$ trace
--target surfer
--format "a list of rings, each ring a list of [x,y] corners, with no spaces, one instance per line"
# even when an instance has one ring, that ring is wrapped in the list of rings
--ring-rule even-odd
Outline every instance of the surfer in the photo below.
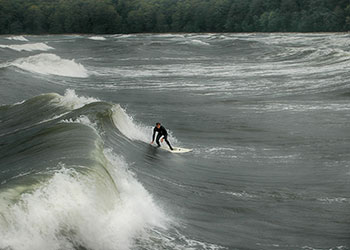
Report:
[[[172,151],[173,149],[168,140],[167,139],[168,134],[165,128],[158,122],[157,122],[155,127],[153,131],[152,141],[151,144],[153,144],[155,136],[155,133],[158,132],[156,139],[156,142],[159,148],[161,146],[159,142],[159,140],[163,135],[163,138],[161,140],[162,143],[164,139]]]

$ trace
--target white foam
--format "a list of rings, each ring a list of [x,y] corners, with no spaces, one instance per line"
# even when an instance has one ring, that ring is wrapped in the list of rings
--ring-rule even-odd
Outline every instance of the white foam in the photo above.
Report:
[[[1,209],[0,224],[0,249],[31,250],[29,249],[44,250],[75,249],[80,246],[87,249],[130,249],[137,237],[147,237],[147,228],[159,227],[165,229],[167,219],[160,208],[156,206],[152,197],[127,169],[126,163],[119,157],[113,156],[111,152],[106,151],[106,156],[109,161],[107,167],[110,171],[112,182],[105,178],[99,178],[99,175],[92,172],[88,174],[81,174],[72,169],[63,168],[55,173],[50,179],[31,192],[20,195],[19,200],[14,203],[10,197],[0,196]],[[8,196],[14,192],[7,192]]]
[[[91,122],[89,118],[87,116],[83,115],[80,116],[74,119],[73,118],[67,119],[62,120],[61,123],[77,123],[82,124],[91,128],[97,133],[98,133],[97,126],[95,123]]]
[[[134,35],[129,35],[131,34],[127,35],[118,35],[117,39],[118,38],[120,39],[129,38],[133,36]]]
[[[93,37],[89,37],[88,39],[93,40],[103,41],[107,39],[106,38],[102,36],[91,36]]]
[[[162,231],[152,229],[152,238],[153,242],[149,240],[143,240],[142,243],[146,245],[145,249],[158,249],[156,245],[154,248],[154,242],[160,242],[162,246],[162,249],[185,250],[193,250],[197,249],[208,250],[215,250],[228,249],[224,247],[206,242],[200,241],[194,239],[188,238],[179,232],[180,231],[175,230],[175,232],[171,234],[162,232]]]
[[[64,106],[70,109],[77,109],[82,107],[90,103],[101,101],[97,99],[92,97],[88,97],[80,96],[76,95],[75,90],[69,89],[68,88],[65,92],[64,96],[62,96],[58,95],[58,100],[56,99],[53,101],[58,101],[59,104]]]
[[[11,49],[17,51],[46,51],[54,49],[55,48],[51,47],[44,43],[27,43],[29,44],[13,45],[0,45],[0,48],[6,48]]]
[[[350,201],[350,199],[348,198],[341,197],[337,197],[333,198],[326,197],[324,198],[319,198],[316,200],[326,203],[349,203]]]
[[[89,76],[88,72],[83,65],[72,60],[63,59],[58,56],[54,54],[43,53],[36,55],[18,59],[11,63],[11,65],[30,72],[42,74],[47,75],[56,75],[61,76],[72,77],[85,78]]]
[[[10,36],[12,37],[7,37],[8,40],[25,41],[24,42],[29,40],[27,39],[23,36]]]
[[[205,151],[204,157],[206,158],[210,158],[212,156],[218,156],[224,158],[238,158],[237,153],[237,149],[226,147],[216,147],[212,148],[206,148],[204,149]],[[199,153],[201,153],[201,150],[198,150]]]
[[[210,46],[210,44],[206,42],[200,41],[202,40],[193,39],[189,41],[184,42],[186,43],[184,44],[199,45]]]
[[[280,111],[304,112],[318,110],[342,111],[345,111],[350,110],[350,104],[346,103],[329,103],[325,104],[321,102],[314,101],[314,102],[298,104],[275,103],[265,105],[265,103],[262,109],[265,112],[269,111],[273,112]],[[262,107],[257,107],[255,108],[259,109]]]
[[[254,198],[257,196],[249,194],[248,193],[244,191],[242,192],[220,192],[220,193],[229,195],[234,196],[240,198]]]

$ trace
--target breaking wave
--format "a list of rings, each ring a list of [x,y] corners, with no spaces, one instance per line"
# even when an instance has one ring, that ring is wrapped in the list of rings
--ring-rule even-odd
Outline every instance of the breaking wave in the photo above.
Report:
[[[36,55],[18,59],[11,63],[10,65],[26,71],[46,75],[53,75],[70,77],[85,78],[89,76],[88,70],[81,64],[77,63],[73,60],[63,59],[58,56],[54,54],[43,53]]]
[[[106,38],[102,36],[93,36],[88,38],[91,40],[103,41],[107,39]]]
[[[204,46],[210,46],[210,44],[206,42],[196,39],[194,39],[190,40],[183,43],[191,45]]]
[[[17,51],[46,51],[54,49],[53,47],[46,45],[48,44],[42,43],[27,43],[29,44],[13,45],[0,45],[0,48],[6,48],[11,49]]]
[[[23,36],[11,36],[6,38],[9,40],[24,41],[25,42],[29,40]]]
[[[0,147],[1,154],[0,162],[10,170],[1,176],[0,197],[0,249],[44,249],[129,249],[134,245],[136,240],[152,241],[150,234],[153,229],[165,230],[169,221],[153,197],[143,186],[129,169],[128,164],[121,153],[117,152],[113,145],[106,146],[105,133],[109,134],[108,126],[116,127],[113,123],[120,115],[114,113],[119,106],[103,102],[93,98],[77,96],[73,90],[67,90],[64,96],[56,94],[44,94],[14,105],[0,106],[2,121],[0,128],[0,139],[8,143]],[[34,112],[41,114],[34,117]]]

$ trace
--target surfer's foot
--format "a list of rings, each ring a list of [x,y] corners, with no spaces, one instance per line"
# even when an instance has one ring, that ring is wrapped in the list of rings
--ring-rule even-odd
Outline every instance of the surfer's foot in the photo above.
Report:
[[[172,149],[174,148],[170,147],[171,150],[174,150]]]

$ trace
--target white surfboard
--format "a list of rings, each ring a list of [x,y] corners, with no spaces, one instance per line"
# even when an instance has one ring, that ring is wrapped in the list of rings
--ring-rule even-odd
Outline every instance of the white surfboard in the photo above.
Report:
[[[177,147],[173,147],[173,150],[172,150],[168,147],[159,147],[162,149],[168,151],[172,153],[185,153],[193,151],[191,150],[193,149],[183,148]]]
[[[172,150],[166,145],[159,147],[155,145],[152,146],[156,146],[154,147],[159,148],[166,151],[173,153],[185,153],[190,152],[194,149],[183,148],[179,147],[173,147],[173,150]]]

